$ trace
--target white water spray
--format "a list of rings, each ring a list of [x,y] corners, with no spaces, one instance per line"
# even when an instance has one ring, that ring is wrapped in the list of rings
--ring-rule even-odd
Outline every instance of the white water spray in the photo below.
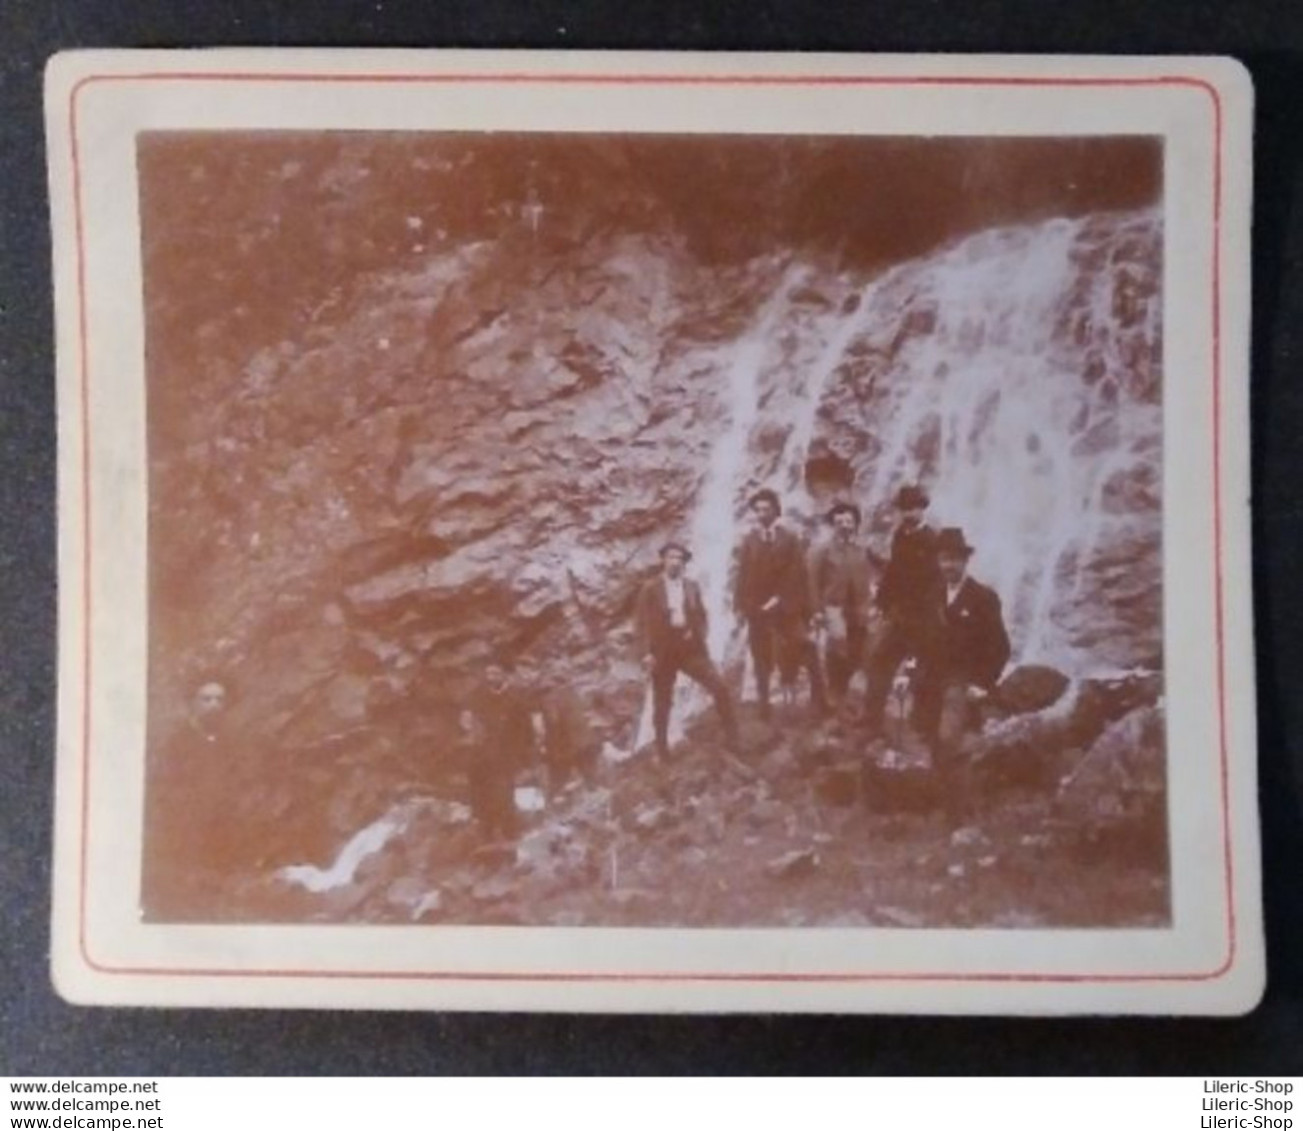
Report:
[[[720,398],[720,424],[689,527],[696,575],[710,616],[710,652],[717,662],[730,663],[742,651],[731,613],[730,574],[749,489],[766,483],[783,494],[786,522],[812,535],[816,513],[829,501],[806,482],[807,461],[815,450],[833,452],[855,476],[847,495],[863,507],[883,551],[891,501],[900,485],[922,481],[932,493],[932,524],[960,526],[977,549],[971,571],[1002,595],[1018,662],[1051,662],[1076,673],[1134,662],[1147,648],[1122,637],[1136,627],[1109,617],[1105,572],[1123,569],[1136,576],[1132,589],[1157,586],[1161,444],[1160,363],[1160,216],[1150,210],[985,231],[869,280],[821,275],[811,265],[784,270],[746,332],[727,348],[714,371]],[[681,687],[671,720],[675,730],[706,705],[697,690]],[[650,704],[643,711],[637,745],[650,740]],[[1132,557],[1120,567],[1104,549]]]
[[[310,864],[287,865],[276,873],[280,878],[300,886],[313,893],[322,893],[346,886],[353,881],[357,871],[364,861],[384,848],[393,838],[404,830],[413,816],[421,806],[419,802],[410,801],[400,803],[357,832],[345,843],[329,866],[325,868]]]
[[[933,524],[960,526],[977,549],[971,569],[1004,598],[1018,660],[1052,662],[1072,670],[1132,661],[1132,641],[1099,639],[1129,630],[1090,604],[1111,599],[1094,575],[1108,565],[1102,553],[1130,553],[1144,585],[1156,580],[1161,439],[1160,370],[1160,218],[1155,210],[1041,223],[983,232],[866,282],[824,276],[813,304],[804,295],[814,270],[785,272],[749,332],[734,344],[726,372],[730,420],[716,444],[692,524],[692,539],[712,625],[712,654],[737,648],[723,627],[729,623],[728,565],[744,519],[744,487],[766,482],[783,492],[789,517],[799,529],[822,503],[805,481],[806,460],[819,445],[842,458],[856,476],[849,494],[872,517],[885,518],[898,487],[922,480],[933,494]],[[1093,617],[1100,623],[1089,650],[1081,646]]]

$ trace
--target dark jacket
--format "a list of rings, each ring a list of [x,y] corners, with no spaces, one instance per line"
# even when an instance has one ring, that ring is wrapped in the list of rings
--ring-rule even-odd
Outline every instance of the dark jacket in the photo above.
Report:
[[[231,761],[231,748],[223,735],[205,734],[187,720],[150,762],[146,791],[142,902],[150,918],[190,917],[197,912],[211,911],[212,880],[227,882],[251,866],[260,846],[256,837],[250,837],[236,815],[241,795]]]
[[[941,676],[948,682],[960,682],[989,689],[997,682],[1011,655],[1010,641],[1003,621],[1000,599],[994,590],[967,577],[950,605],[945,607],[934,661]]]
[[[583,704],[576,692],[568,686],[560,686],[544,694],[536,704],[544,719],[545,760],[553,767],[566,768],[575,765],[583,760],[593,746],[593,735]]]
[[[775,612],[780,616],[804,619],[812,613],[806,557],[801,541],[793,532],[775,524],[772,541],[766,542],[758,530],[752,528],[744,537],[739,547],[734,606],[741,616],[748,618],[760,613],[766,603],[775,596],[780,600]]]
[[[639,594],[636,612],[636,626],[641,655],[661,656],[681,647],[685,642],[705,648],[707,639],[707,614],[699,584],[693,580],[684,577],[684,603],[686,626],[681,631],[672,625],[664,576],[659,574],[644,584]]]
[[[479,757],[486,760],[497,772],[513,773],[530,762],[534,747],[534,735],[529,705],[521,694],[509,685],[497,693],[485,685],[475,693],[469,704],[479,726]]]
[[[944,604],[944,586],[937,561],[935,532],[925,524],[911,530],[897,529],[892,539],[889,559],[884,568],[877,596],[878,608],[897,624],[934,628]]]

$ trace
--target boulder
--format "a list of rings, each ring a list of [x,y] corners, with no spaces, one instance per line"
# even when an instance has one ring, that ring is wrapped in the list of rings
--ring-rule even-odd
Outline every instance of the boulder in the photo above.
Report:
[[[995,706],[1007,715],[1021,715],[1043,710],[1051,706],[1061,698],[1069,686],[1069,679],[1065,674],[1055,668],[1044,665],[1023,665],[1015,668],[1000,681],[994,696]]]
[[[1155,704],[1161,691],[1161,675],[1144,671],[1117,677],[1086,679],[1071,685],[1053,704],[1041,710],[994,720],[969,742],[969,752],[982,780],[989,784],[1024,785],[1039,788],[1054,788],[1062,771],[1062,758],[1070,751],[1089,748],[1114,721],[1145,704]]]
[[[1139,707],[1108,725],[1059,783],[1058,800],[1061,808],[1089,821],[1110,821],[1142,816],[1163,802],[1166,786],[1166,743],[1164,714],[1158,706]]]

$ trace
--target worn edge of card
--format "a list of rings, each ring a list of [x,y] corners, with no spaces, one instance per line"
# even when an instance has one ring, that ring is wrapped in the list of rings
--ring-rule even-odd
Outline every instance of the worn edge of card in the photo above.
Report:
[[[1240,63],[1220,58],[1081,58],[222,49],[201,51],[86,51],[54,56],[47,69],[46,95],[57,334],[60,616],[52,964],[56,989],[71,1002],[99,1004],[600,1011],[1235,1014],[1252,1009],[1264,989],[1249,554],[1248,374],[1251,81]],[[1161,132],[1166,137],[1164,450],[1192,446],[1212,495],[1200,498],[1165,465],[1164,545],[1220,554],[1197,580],[1215,582],[1196,625],[1169,613],[1190,582],[1185,566],[1165,555],[1166,652],[1205,659],[1206,678],[1168,698],[1174,925],[1165,931],[658,930],[395,927],[143,927],[122,910],[135,896],[113,834],[85,841],[86,822],[114,819],[84,776],[87,760],[141,734],[144,578],[122,568],[115,546],[143,535],[143,339],[138,278],[137,204],[119,175],[139,129],[331,125],[358,128],[449,128],[404,88],[431,80],[492,93],[490,110],[461,108],[468,129],[499,115],[517,129],[610,128],[612,113],[627,113],[631,129],[757,133],[751,114],[762,99],[771,132],[1025,133],[1056,120],[1049,132]],[[1175,261],[1186,241],[1201,245],[1214,262],[1217,339],[1209,335],[1209,284],[1183,278]],[[1193,377],[1176,379],[1167,353],[1175,325],[1196,326]],[[1193,792],[1176,789],[1179,763],[1200,746],[1218,748]],[[298,97],[344,75],[327,107],[306,111]],[[577,110],[572,93],[600,82],[606,109]],[[1212,733],[1185,725],[1216,701]],[[89,624],[84,609],[92,594],[111,595],[112,612],[101,602]],[[294,78],[295,99],[265,80],[269,73]],[[120,609],[135,612],[140,628],[120,634]],[[859,127],[821,121],[828,113],[858,115]],[[1179,414],[1170,408],[1187,387],[1193,402]],[[1181,515],[1188,519],[1179,543],[1169,535]],[[115,321],[135,332],[105,337]]]

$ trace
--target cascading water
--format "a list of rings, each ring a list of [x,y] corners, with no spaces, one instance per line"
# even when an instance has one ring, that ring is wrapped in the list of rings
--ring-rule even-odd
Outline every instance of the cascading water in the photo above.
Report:
[[[1159,662],[1161,221],[1156,210],[1026,225],[983,232],[868,281],[824,277],[814,291],[815,271],[788,269],[720,372],[728,419],[715,444],[691,525],[696,570],[711,617],[711,652],[717,659],[738,649],[729,629],[729,565],[740,532],[747,489],[766,482],[784,493],[790,519],[800,528],[829,499],[803,474],[813,450],[833,452],[854,479],[843,491],[865,509],[878,551],[884,550],[891,499],[903,483],[921,481],[931,490],[933,524],[960,526],[977,549],[971,571],[1003,596],[1018,661],[1045,661],[1076,673]],[[694,699],[675,708],[680,719],[701,705]]]
[[[729,592],[732,559],[736,541],[741,491],[750,468],[749,448],[759,415],[763,378],[783,312],[785,295],[802,272],[796,269],[783,272],[780,282],[747,333],[720,360],[718,370],[723,390],[721,401],[723,424],[712,449],[687,537],[693,553],[691,573],[700,586],[708,617],[708,651],[717,661],[733,651],[736,635]],[[671,716],[671,742],[681,736],[683,720],[699,712],[705,700],[697,688],[680,679]],[[650,693],[641,715],[634,749],[644,746],[652,737]]]
[[[881,359],[875,394],[860,403],[861,426],[883,441],[879,456],[859,463],[864,501],[878,507],[904,482],[920,479],[931,486],[935,523],[961,526],[976,549],[971,569],[1004,597],[1019,660],[1051,662],[1075,670],[1153,662],[1157,659],[1161,452],[1159,261],[1161,230],[1156,212],[1035,224],[983,233],[923,261],[897,268],[875,286],[866,321],[866,355]]]

